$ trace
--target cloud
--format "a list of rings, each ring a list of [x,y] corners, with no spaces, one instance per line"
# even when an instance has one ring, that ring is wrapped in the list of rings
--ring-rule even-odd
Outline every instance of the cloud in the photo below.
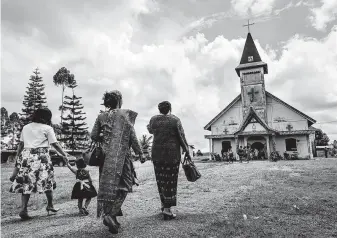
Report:
[[[138,136],[147,132],[146,126],[150,118],[158,112],[157,105],[160,101],[167,100],[172,101],[173,113],[181,118],[189,142],[199,148],[207,148],[208,143],[204,136],[207,132],[202,129],[209,121],[240,93],[240,82],[234,69],[239,63],[245,39],[241,38],[230,39],[220,35],[213,39],[208,39],[204,34],[196,33],[189,37],[181,37],[181,34],[189,25],[181,26],[180,19],[168,18],[162,20],[160,16],[161,6],[157,2],[133,0],[117,5],[109,4],[110,1],[92,2],[85,2],[81,11],[75,8],[76,3],[72,3],[62,16],[56,19],[67,19],[67,23],[60,21],[60,27],[52,30],[42,25],[54,25],[55,19],[46,17],[43,22],[26,19],[35,30],[30,34],[21,31],[23,22],[18,23],[13,15],[2,25],[2,104],[11,112],[20,110],[24,92],[27,85],[29,76],[35,67],[39,67],[46,86],[48,105],[53,112],[54,123],[60,120],[58,108],[61,102],[61,89],[53,85],[52,78],[59,68],[65,66],[74,74],[79,86],[76,89],[76,95],[83,97],[82,101],[87,117],[87,123],[91,128],[101,107],[103,93],[107,90],[118,89],[123,93],[124,107],[132,109],[140,113],[135,126]],[[316,119],[326,121],[325,117],[331,114],[326,108],[334,108],[337,93],[334,81],[336,73],[336,29],[333,29],[327,37],[321,40],[312,38],[292,37],[284,44],[282,49],[262,47],[257,39],[256,44],[263,60],[269,64],[269,75],[265,76],[267,90]],[[69,40],[63,44],[45,40],[54,35],[62,36],[66,32]],[[162,29],[144,23],[146,18],[164,22],[168,29]],[[65,7],[64,2],[59,2],[60,6],[53,6],[61,9]],[[32,6],[26,6],[28,12],[33,10],[36,4]],[[45,16],[48,16],[49,8],[45,8]],[[155,40],[144,43],[144,38]],[[280,51],[280,56],[276,57],[275,51]],[[331,127],[327,127],[327,132],[332,131]]]
[[[275,0],[231,0],[232,7],[235,12],[242,16],[245,16],[249,14],[256,16],[269,15],[272,11]]]
[[[320,7],[314,8],[311,9],[312,15],[310,19],[313,25],[316,29],[321,31],[326,30],[327,24],[335,20],[337,15],[337,1],[333,0],[321,0],[322,5]]]

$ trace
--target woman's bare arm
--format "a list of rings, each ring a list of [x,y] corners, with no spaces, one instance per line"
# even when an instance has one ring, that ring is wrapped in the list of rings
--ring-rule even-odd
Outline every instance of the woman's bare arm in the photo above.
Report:
[[[20,142],[17,149],[16,156],[17,158],[19,156],[24,148],[24,143],[25,142],[21,141]]]
[[[67,162],[67,166],[75,175],[77,172],[77,170],[72,167],[69,163],[70,162]]]
[[[53,143],[51,144],[55,149],[56,151],[62,155],[62,156],[67,157],[68,154],[65,152],[58,142]]]

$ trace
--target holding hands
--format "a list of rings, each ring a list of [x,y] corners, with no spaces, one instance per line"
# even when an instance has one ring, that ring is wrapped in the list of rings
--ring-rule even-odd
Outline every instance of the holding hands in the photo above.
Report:
[[[140,161],[143,165],[144,162],[145,164],[146,158],[144,154],[140,154],[142,155],[139,155],[140,159]]]

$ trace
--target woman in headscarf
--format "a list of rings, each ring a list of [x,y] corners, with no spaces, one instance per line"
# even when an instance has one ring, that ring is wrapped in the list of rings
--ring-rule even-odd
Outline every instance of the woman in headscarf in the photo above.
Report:
[[[19,214],[22,220],[27,220],[33,218],[28,215],[27,207],[31,193],[45,193],[47,200],[46,212],[57,212],[53,205],[53,191],[56,187],[56,183],[54,177],[54,170],[49,153],[49,147],[52,146],[63,156],[65,161],[67,155],[57,141],[53,128],[51,126],[52,112],[47,108],[42,108],[35,111],[32,116],[32,122],[24,126],[21,133],[20,142],[17,152],[16,159],[15,168],[10,179],[13,183],[10,189],[10,192],[22,194],[22,202],[21,211]]]
[[[176,218],[176,214],[172,213],[171,208],[172,206],[176,206],[177,185],[178,175],[181,157],[181,147],[186,154],[185,155],[191,159],[189,153],[188,144],[186,140],[183,128],[179,118],[171,114],[171,104],[167,101],[159,103],[158,108],[161,114],[153,117],[151,119],[148,126],[147,126],[149,133],[153,134],[152,157],[157,184],[161,202],[161,209],[165,220]]]
[[[141,158],[141,162],[146,161],[134,130],[134,125],[137,113],[127,109],[121,109],[122,103],[122,94],[116,90],[115,91],[107,92],[103,95],[104,105],[108,110],[100,114],[97,118],[91,133],[91,137],[93,141],[101,141],[103,150],[105,156],[104,163],[100,168],[99,189],[97,199],[97,217],[103,217],[103,221],[104,225],[108,226],[110,233],[117,234],[120,225],[117,220],[116,216],[122,215],[121,207],[126,197],[128,192],[132,192],[132,187],[135,183],[134,170],[133,163],[131,159],[131,153],[130,146],[133,150]]]

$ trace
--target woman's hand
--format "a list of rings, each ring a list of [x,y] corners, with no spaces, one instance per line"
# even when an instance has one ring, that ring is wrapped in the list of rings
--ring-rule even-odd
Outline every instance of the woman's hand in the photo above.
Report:
[[[185,155],[186,159],[192,161],[192,159],[189,152],[185,152]]]
[[[68,156],[63,156],[63,159],[66,164],[70,163],[69,162],[68,158],[66,157]]]
[[[14,182],[16,176],[15,175],[11,175],[9,179],[11,182]]]
[[[139,155],[140,159],[140,162],[143,164],[146,160],[146,158],[144,154],[140,154],[142,155]]]

